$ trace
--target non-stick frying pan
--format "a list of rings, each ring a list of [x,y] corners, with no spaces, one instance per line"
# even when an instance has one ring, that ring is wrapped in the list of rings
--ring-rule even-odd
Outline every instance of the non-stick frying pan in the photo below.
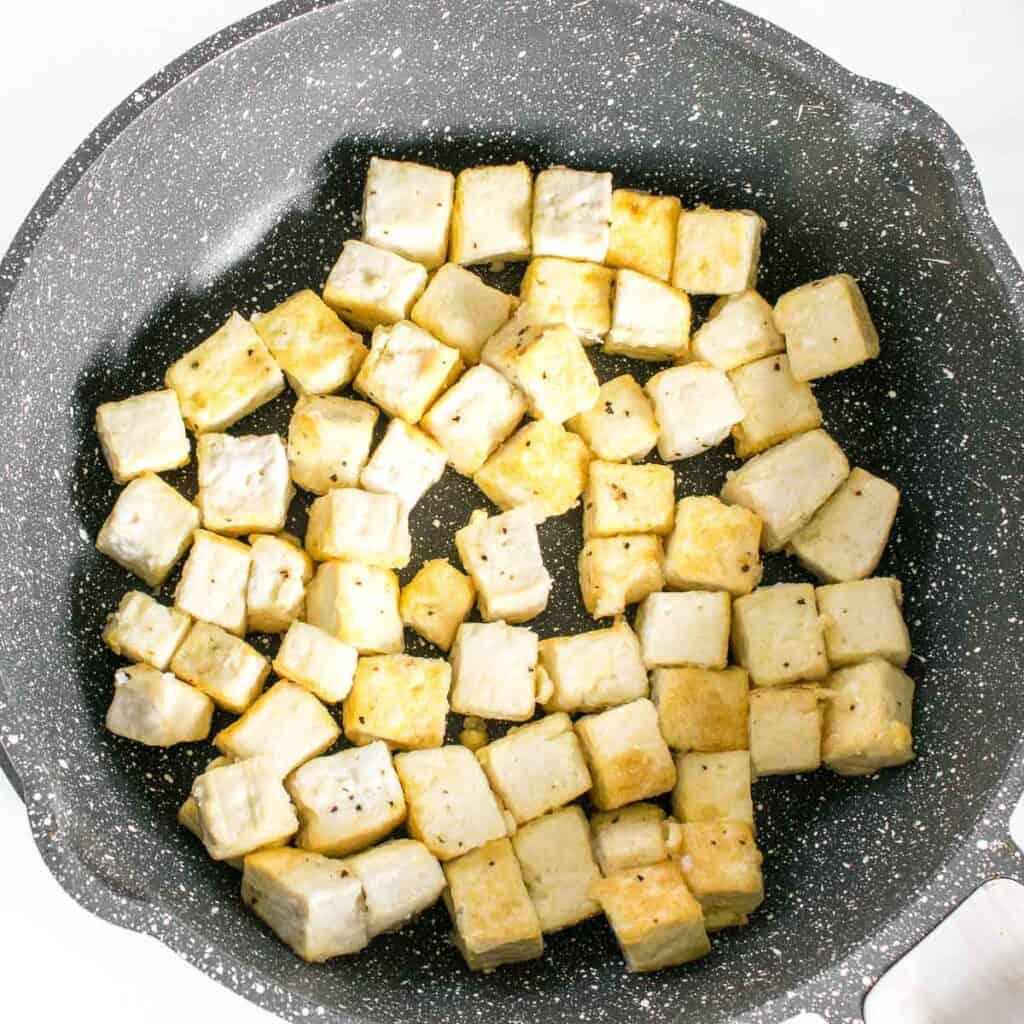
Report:
[[[120,925],[156,936],[208,973],[282,1016],[340,1022],[524,1022],[669,1020],[776,1023],[802,1009],[819,1011],[833,1024],[858,1018],[864,986],[981,882],[996,875],[1024,876],[1021,855],[1006,837],[1007,818],[1024,785],[1022,671],[1022,360],[1024,277],[989,219],[969,156],[948,126],[913,97],[853,76],[790,35],[721,3],[547,0],[404,4],[396,0],[296,1],[251,17],[192,50],[131,96],[83,143],[37,203],[0,268],[0,540],[4,626],[0,633],[0,738],[42,854],[58,881],[87,908]],[[135,580],[95,553],[91,543],[116,494],[91,428],[96,404],[159,384],[164,367],[237,308],[248,314],[323,280],[344,239],[355,233],[360,187],[371,153],[395,154],[452,168],[515,159],[612,170],[618,183],[725,206],[754,207],[769,220],[761,285],[768,298],[810,278],[842,270],[860,278],[883,339],[882,359],[818,385],[827,424],[854,462],[901,484],[904,503],[881,571],[902,577],[915,649],[917,761],[860,782],[819,773],[758,783],[756,795],[769,898],[747,929],[721,934],[706,961],[653,976],[625,976],[608,927],[598,920],[551,938],[544,959],[486,977],[468,973],[447,941],[443,908],[356,958],[313,968],[298,961],[242,908],[233,870],[212,864],[173,816],[209,749],[148,750],[108,736],[101,727],[116,662],[97,639],[105,615]],[[586,627],[574,580],[580,522],[570,516],[542,527],[542,543],[557,584],[549,611],[536,623],[544,636]],[[416,556],[451,554],[452,531],[483,498],[451,473],[415,510]],[[731,461],[722,449],[677,465],[680,494],[716,492]],[[287,395],[239,425],[247,433],[286,425]],[[796,578],[796,568],[776,557],[767,579]]]

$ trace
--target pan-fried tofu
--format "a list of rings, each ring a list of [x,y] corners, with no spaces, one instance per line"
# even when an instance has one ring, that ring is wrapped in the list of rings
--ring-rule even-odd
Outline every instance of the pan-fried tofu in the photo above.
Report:
[[[611,325],[612,292],[615,275],[613,270],[598,264],[554,257],[542,257],[531,260],[520,286],[520,299],[533,323],[544,324],[566,324],[587,344],[598,342],[608,331]]]
[[[451,695],[451,709],[459,714],[510,721],[526,721],[534,715],[536,696],[536,679],[538,663],[538,637],[532,630],[499,622],[461,623],[450,656],[453,680]]]
[[[95,421],[97,433],[105,459],[116,482],[123,485],[145,472],[157,473],[177,468],[189,463],[191,451],[177,396],[173,389],[149,391],[120,401],[103,403],[97,408]]]
[[[637,533],[670,534],[674,521],[674,474],[671,467],[654,464],[635,465],[594,460],[590,464],[584,499],[583,529],[585,539]]]
[[[855,279],[848,274],[838,274],[795,288],[779,297],[774,310],[775,325],[784,335],[793,373],[796,379],[805,381],[827,376],[878,357],[880,350],[879,338],[863,295]]]
[[[571,259],[603,263],[609,246],[612,217],[612,174],[589,172],[557,166],[539,172],[534,182],[532,229],[532,248],[534,256],[558,256]]]
[[[577,562],[582,596],[587,611],[596,619],[624,614],[627,606],[642,600],[652,593],[661,590],[665,583],[662,568],[663,553],[661,539],[654,535],[630,535],[617,537],[595,538],[586,542]]]
[[[664,281],[669,279],[674,255],[676,231],[681,205],[678,197],[653,195],[626,189],[615,189],[612,194],[612,205],[610,238],[605,262],[611,267],[630,269]]]
[[[302,765],[285,779],[285,786],[296,808],[301,825],[295,841],[298,847],[329,856],[343,856],[363,849],[388,835],[405,820],[406,806],[403,791],[385,743],[375,742],[366,746],[349,748],[332,755],[313,758]]]
[[[401,590],[400,611],[404,624],[446,652],[450,649],[460,627],[472,610],[476,599],[475,587],[468,577],[453,567],[447,559],[434,559],[426,561],[410,582]]]
[[[753,831],[748,824],[727,821],[710,823],[690,823],[682,825],[681,869],[688,886],[701,905],[706,918],[711,919],[724,913],[734,915],[738,923],[745,923],[745,918],[759,907],[764,899],[764,886],[761,866],[763,858],[757,847]]]
[[[176,817],[179,825],[185,828],[201,841],[203,837],[197,807],[194,799],[189,795],[179,807]],[[206,771],[232,763],[230,759],[220,756],[207,763]],[[231,858],[225,862],[237,870],[242,870],[244,857]]]
[[[726,591],[737,598],[753,590],[762,578],[762,567],[759,549],[762,525],[759,516],[743,507],[726,505],[715,496],[694,496],[681,499],[676,506],[674,529],[666,545],[664,571],[668,586],[682,590],[702,589]]]
[[[719,444],[728,437],[733,426],[743,418],[743,412],[727,375],[709,364],[694,362],[661,371],[648,380],[645,388],[653,403],[659,427],[658,453],[665,462],[693,457]]]
[[[453,940],[471,970],[490,972],[504,964],[539,958],[543,952],[543,940],[540,922],[525,885],[519,863],[509,840],[501,838],[491,842],[443,866],[449,887],[443,895],[454,927]]]
[[[671,754],[659,729],[657,709],[649,699],[641,698],[629,703],[580,718],[575,725],[593,781],[592,802],[599,810],[610,810],[671,791],[676,782],[676,770]]]
[[[755,777],[810,772],[820,767],[822,762],[822,738],[824,705],[829,692],[817,685],[754,689],[750,695],[749,740],[750,756]]]
[[[251,551],[246,544],[203,530],[197,529],[174,596],[175,607],[197,619],[213,623],[238,636],[244,636],[247,629],[246,597],[251,565]]]
[[[404,630],[399,608],[400,592],[398,578],[393,571],[355,562],[331,561],[320,565],[306,593],[306,618],[308,623],[319,628],[336,639],[355,648],[360,654],[399,653],[404,649]]]
[[[647,361],[683,360],[688,353],[691,323],[691,304],[687,295],[664,282],[630,270],[619,270],[615,279],[614,302],[611,326],[602,350],[607,354],[627,356]]]
[[[295,406],[289,425],[287,453],[293,481],[305,490],[321,496],[334,487],[355,487],[369,455],[378,411],[372,404],[331,395],[301,397]]]
[[[653,971],[695,960],[711,952],[700,904],[691,893],[677,864],[673,861],[667,861],[601,879],[592,886],[591,893],[601,905],[613,929],[630,973]]]
[[[487,166],[468,168],[460,172],[456,179],[449,256],[453,262],[465,265],[528,260],[531,249],[531,215],[533,184],[532,172],[524,162],[509,165]]]
[[[160,587],[188,548],[200,521],[199,511],[176,490],[153,473],[143,473],[128,484],[119,496],[97,535],[96,546],[100,552],[139,577],[151,587]]]
[[[364,330],[374,330],[378,325],[395,323],[407,318],[413,304],[426,288],[428,274],[423,266],[386,250],[354,240],[344,242],[342,250],[328,277],[323,294],[323,301],[348,323]]]
[[[256,409],[277,397],[285,389],[285,377],[251,322],[234,312],[222,327],[168,368],[165,374],[165,385],[176,392],[186,426],[197,434],[225,430]]]
[[[658,429],[653,407],[645,392],[631,375],[623,374],[608,381],[601,385],[596,403],[589,409],[570,418],[565,424],[567,428],[580,435],[597,458],[610,462],[637,461],[646,457],[657,443]]]
[[[874,659],[841,670],[830,675],[826,685],[830,698],[826,707],[822,750],[824,763],[832,770],[843,775],[869,775],[883,768],[904,764],[914,757],[911,729],[914,683],[904,672],[884,660]]]
[[[837,668],[880,657],[898,667],[906,666],[911,652],[910,638],[902,612],[902,586],[896,578],[880,577],[816,587],[818,607],[824,622],[826,651],[830,665]]]
[[[137,591],[130,591],[123,596],[116,610],[109,615],[103,630],[103,640],[113,652],[131,661],[145,663],[161,671],[166,670],[171,659],[183,640],[191,624],[191,617],[177,609],[163,605],[147,594]]]
[[[271,668],[268,660],[254,648],[241,639],[210,623],[196,622],[174,656],[170,670],[179,678],[209,696],[219,707],[236,714],[241,714],[251,705],[261,691]]]
[[[571,806],[540,817],[523,826],[510,839],[521,868],[523,879],[544,933],[558,931],[600,913],[600,906],[589,895],[591,886],[601,877],[591,849],[589,827],[583,811],[577,806]]]
[[[677,755],[677,783],[672,794],[673,814],[683,822],[704,822],[735,821],[754,826],[754,813],[751,790],[752,782],[752,767],[750,754],[747,749],[733,751],[708,753],[694,752]]]
[[[250,538],[251,567],[247,589],[248,628],[254,632],[283,633],[303,613],[306,587],[313,576],[313,562],[296,543],[274,536],[255,536]]]
[[[850,467],[845,455],[836,443],[824,430],[815,429],[797,435],[751,459],[739,469],[727,474],[720,498],[728,504],[742,506],[757,514],[762,520],[761,547],[767,551],[780,551],[808,523],[817,511],[849,475]]]
[[[381,568],[403,568],[411,558],[411,542],[408,525],[408,511],[399,498],[392,494],[380,494],[353,488],[335,488],[315,500],[310,508],[305,550],[316,560],[343,559]]]
[[[758,271],[761,241],[766,222],[756,213],[746,210],[720,210],[698,205],[694,210],[682,210],[677,224],[676,245],[672,274],[672,285],[688,293],[700,295],[727,295],[742,292],[755,286]]]
[[[419,658],[401,654],[362,657],[358,664],[352,689],[344,703],[343,721],[346,738],[353,743],[361,746],[381,738],[393,749],[411,750],[438,747],[444,742],[451,675],[450,665],[442,659]]]
[[[727,666],[731,617],[731,596],[725,591],[685,591],[650,594],[640,605],[635,623],[644,665],[649,669],[665,666],[689,665],[712,669],[723,669]]]
[[[308,690],[325,703],[339,703],[349,694],[354,678],[358,656],[355,648],[340,641],[313,625],[296,620],[292,622],[284,636],[273,662],[273,669],[279,676],[294,681]]]
[[[396,496],[407,511],[411,511],[428,490],[440,480],[446,467],[447,457],[442,447],[420,429],[411,426],[400,419],[392,419],[382,439],[360,476],[360,484],[368,491]]]
[[[837,582],[867,578],[874,572],[886,547],[900,500],[899,490],[890,483],[859,468],[854,468],[846,480],[814,515],[809,522],[792,537],[787,550],[796,556],[803,567],[825,582]]]
[[[285,848],[259,851],[246,857],[243,872],[242,901],[261,919],[302,959],[312,963],[324,962],[335,957],[357,953],[368,945],[367,915],[362,886],[343,863],[312,853]]]
[[[691,667],[676,667],[655,669],[652,680],[652,698],[658,709],[660,728],[669,746],[677,751],[723,752],[746,749],[748,742],[749,683],[747,672],[739,668],[713,670]]]
[[[666,842],[665,811],[656,805],[647,803],[638,803],[613,811],[596,813],[591,820],[592,843],[595,857],[603,875],[608,876],[663,861],[670,857]]]
[[[508,835],[509,825],[480,765],[471,751],[460,745],[450,745],[429,750],[419,750],[398,754],[395,758],[395,767],[401,781],[408,807],[407,829],[411,836],[421,841],[433,855],[444,861],[459,857],[484,844]]]
[[[106,715],[106,728],[114,734],[148,746],[163,747],[206,739],[209,734],[213,708],[209,698],[196,689],[167,672],[161,672],[149,665],[138,664],[116,670],[114,677],[114,695]]]
[[[591,778],[586,766],[580,744],[568,715],[560,713],[543,717],[534,722],[513,728],[504,736],[479,749],[476,754],[493,788],[517,824],[521,825],[570,802],[591,789]]]
[[[785,340],[774,324],[772,307],[757,291],[749,289],[740,293],[719,297],[711,307],[706,321],[693,335],[691,345],[692,356],[726,372],[748,363],[785,351]]]
[[[288,382],[297,395],[325,395],[340,390],[351,382],[368,352],[359,335],[348,327],[328,305],[313,291],[305,288],[253,321],[256,330],[283,371]]]

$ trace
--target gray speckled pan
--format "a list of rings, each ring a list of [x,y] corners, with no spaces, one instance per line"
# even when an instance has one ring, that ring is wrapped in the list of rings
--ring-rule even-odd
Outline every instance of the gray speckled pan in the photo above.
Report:
[[[155,936],[221,982],[288,1019],[400,1022],[673,1021],[772,1023],[814,1009],[832,1024],[857,1020],[865,986],[985,878],[1024,874],[1021,855],[1006,838],[1006,820],[1022,785],[1022,389],[1023,275],[989,218],[970,159],[950,127],[916,99],[852,75],[792,36],[723,4],[568,0],[408,5],[392,0],[321,4],[298,0],[255,15],[198,46],[134,93],[81,145],[37,203],[0,268],[0,542],[5,623],[0,635],[0,742],[22,789],[39,850],[62,887],[102,918]],[[614,170],[617,182],[726,206],[756,207],[769,221],[761,285],[769,298],[811,277],[845,269],[860,278],[884,341],[882,360],[819,384],[826,422],[854,462],[901,483],[905,499],[883,570],[903,577],[916,656],[918,761],[874,779],[848,782],[824,773],[757,784],[769,899],[748,929],[718,936],[714,956],[689,967],[640,978],[623,974],[610,932],[598,921],[551,938],[543,960],[485,977],[468,974],[447,940],[443,909],[353,959],[313,968],[298,961],[240,906],[236,873],[207,861],[195,841],[174,826],[174,812],[209,750],[150,751],[107,736],[101,727],[115,662],[97,638],[104,615],[134,580],[94,552],[91,542],[115,495],[91,428],[96,404],[158,384],[164,366],[220,323],[230,310],[266,308],[300,286],[318,286],[353,225],[367,159],[376,152],[420,158],[446,167],[519,158]],[[544,634],[584,627],[573,568],[580,524],[570,518],[542,528],[546,556],[558,582],[551,610],[537,623]],[[446,479],[415,512],[417,554],[451,553],[451,533],[480,499],[463,480]],[[730,460],[722,449],[677,465],[680,494],[717,490]],[[282,428],[289,412],[286,396],[243,423],[243,429]],[[795,573],[776,559],[768,580]]]

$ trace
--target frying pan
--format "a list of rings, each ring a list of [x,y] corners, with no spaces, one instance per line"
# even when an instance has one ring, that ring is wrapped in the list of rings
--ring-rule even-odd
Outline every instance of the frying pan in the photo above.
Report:
[[[678,1020],[775,1024],[800,1010],[818,1011],[832,1024],[859,1019],[864,987],[987,878],[1024,875],[1021,853],[1006,839],[1007,817],[1024,787],[1021,594],[1023,276],[988,216],[970,158],[949,126],[913,97],[852,75],[782,30],[713,0],[441,3],[295,0],[254,15],[196,47],[127,98],[76,151],[39,200],[0,267],[0,543],[5,624],[0,633],[0,742],[43,858],[63,888],[105,920],[155,936],[217,980],[286,1018],[345,1022]],[[315,967],[299,962],[241,907],[237,873],[210,863],[173,814],[210,752],[201,745],[156,752],[108,736],[101,727],[116,662],[97,639],[104,616],[136,581],[95,553],[91,543],[116,494],[91,428],[97,403],[159,385],[164,367],[238,308],[248,314],[323,280],[344,239],[355,233],[361,181],[373,152],[452,167],[518,159],[612,170],[618,183],[729,207],[756,207],[769,221],[760,287],[769,298],[812,277],[843,270],[860,278],[883,339],[883,359],[818,384],[827,425],[855,463],[901,484],[904,502],[881,572],[902,578],[913,641],[918,760],[872,779],[844,780],[825,773],[759,782],[755,793],[769,898],[748,928],[718,935],[713,956],[681,969],[641,977],[624,976],[610,931],[598,920],[551,938],[543,960],[479,977],[461,967],[441,908],[357,958]],[[586,628],[574,577],[580,522],[570,516],[542,527],[542,543],[556,586],[541,635]],[[451,472],[414,512],[415,560],[452,553],[452,534],[483,497]],[[679,494],[715,493],[731,460],[722,448],[676,466]],[[290,403],[286,395],[235,428],[246,433],[285,428]],[[798,577],[793,564],[774,558],[766,581]],[[655,368],[599,359],[602,376],[629,365],[643,379]],[[169,479],[194,494],[186,471]]]

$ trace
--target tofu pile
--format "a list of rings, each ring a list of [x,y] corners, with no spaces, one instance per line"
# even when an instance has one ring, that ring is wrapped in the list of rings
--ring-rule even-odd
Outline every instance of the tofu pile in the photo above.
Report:
[[[553,166],[534,175],[525,164],[446,170],[374,157],[365,184],[361,239],[347,240],[320,294],[306,289],[250,320],[238,313],[166,370],[165,388],[99,406],[95,427],[113,478],[124,486],[97,538],[97,548],[142,581],[109,616],[102,639],[130,664],[117,670],[106,725],[117,736],[159,748],[209,739],[217,752],[178,812],[212,859],[240,869],[242,901],[305,961],[352,955],[443,899],[465,964],[481,972],[542,955],[545,935],[603,914],[631,971],[654,971],[707,955],[712,932],[744,925],[765,898],[751,787],[758,778],[819,770],[862,776],[912,759],[910,649],[899,580],[875,575],[900,502],[896,486],[851,463],[825,429],[811,382],[879,356],[879,339],[855,279],[842,273],[793,288],[771,305],[755,290],[764,220],[750,210],[684,209],[679,199],[614,188],[611,175]],[[552,587],[536,526],[583,503],[579,588],[595,628],[572,636],[542,636],[528,624],[547,608]],[[414,573],[409,514],[449,469],[473,479],[484,499],[453,538],[452,558],[428,559]],[[731,436],[739,464],[717,495],[680,495],[672,462],[697,457]],[[295,399],[287,437],[227,431],[288,389]],[[790,554],[816,581],[761,586],[764,553]],[[490,287],[472,267],[525,261],[519,296]],[[633,358],[637,372],[599,381],[588,348]],[[160,476],[193,459],[199,491],[191,500]],[[304,539],[285,532],[297,494],[309,505]],[[433,658],[406,654],[407,628],[437,648]],[[252,633],[276,635],[271,659],[245,639]],[[714,297],[698,328],[690,296]],[[170,600],[159,594],[182,560]]]

